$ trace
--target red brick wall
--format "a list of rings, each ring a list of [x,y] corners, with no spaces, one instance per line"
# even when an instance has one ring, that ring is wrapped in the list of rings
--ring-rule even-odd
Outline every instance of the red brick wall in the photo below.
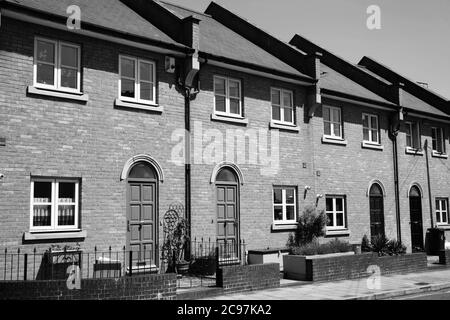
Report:
[[[243,266],[233,266],[220,268],[217,273],[217,286],[222,287],[225,293],[247,291],[275,288],[280,287],[280,281],[279,264],[276,263],[272,264],[251,265]]]
[[[23,233],[29,231],[30,217],[30,176],[41,176],[81,178],[81,228],[87,231],[87,237],[81,246],[91,252],[96,244],[99,250],[104,250],[111,246],[113,250],[121,250],[125,244],[126,230],[126,181],[120,181],[120,175],[126,161],[137,154],[149,154],[157,160],[164,171],[165,181],[159,187],[159,216],[162,217],[172,202],[184,202],[184,167],[171,163],[171,150],[168,146],[174,129],[184,128],[184,98],[175,88],[175,75],[164,72],[164,56],[70,33],[28,24],[4,18],[0,30],[0,135],[6,138],[6,147],[0,147],[0,171],[6,175],[0,183],[0,210],[2,217],[0,228],[0,248],[7,247],[12,250],[22,245]],[[33,73],[33,53],[34,35],[78,43],[82,45],[83,91],[90,96],[86,104],[71,101],[26,95],[27,86],[32,85]],[[158,103],[165,108],[161,115],[133,109],[119,109],[114,107],[114,101],[118,94],[118,54],[127,54],[157,61]],[[22,249],[27,250],[37,246],[39,252],[49,247],[48,243],[33,243]],[[162,239],[162,226],[159,234]]]
[[[61,281],[12,281],[0,282],[0,300],[124,300],[173,300],[176,296],[176,274],[162,274],[160,275],[151,275],[126,277],[115,279],[89,279],[81,280],[81,290],[69,290],[65,280]]]
[[[304,88],[290,84],[251,75],[240,72],[226,70],[206,64],[202,66],[200,73],[201,92],[191,104],[193,132],[195,128],[195,122],[202,122],[203,131],[210,129],[217,129],[224,137],[227,130],[241,129],[244,133],[248,130],[265,130],[270,141],[269,123],[271,119],[271,105],[270,90],[271,86],[280,87],[294,91],[294,104],[296,108],[297,123],[300,128],[300,132],[279,131],[280,149],[280,169],[275,175],[271,174],[260,165],[238,164],[243,174],[245,182],[240,187],[240,228],[241,238],[246,241],[248,249],[258,249],[284,246],[287,241],[289,232],[272,232],[273,214],[273,206],[272,199],[273,185],[298,186],[298,209],[302,208],[307,204],[313,203],[315,195],[313,190],[307,194],[306,200],[303,196],[304,186],[312,184],[312,154],[309,147],[310,131],[303,118],[305,98]],[[193,236],[216,239],[216,195],[215,186],[210,183],[211,177],[215,164],[194,164],[192,166],[192,232]],[[241,79],[244,96],[244,116],[248,119],[249,123],[246,127],[238,124],[212,121],[211,117],[214,107],[213,76],[217,74]],[[211,141],[203,140],[203,146],[207,146]],[[304,161],[307,165],[306,170],[301,166]],[[248,141],[245,149],[249,150]]]

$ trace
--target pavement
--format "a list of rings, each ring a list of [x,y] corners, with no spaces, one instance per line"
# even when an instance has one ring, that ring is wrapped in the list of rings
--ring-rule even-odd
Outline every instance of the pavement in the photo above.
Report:
[[[203,300],[378,300],[410,295],[418,295],[429,292],[440,291],[446,289],[450,289],[450,268],[443,267],[438,265],[430,259],[429,263],[429,267],[427,271],[417,273],[405,274],[381,275],[377,277],[329,282],[318,282],[297,281],[282,279],[280,288],[247,292],[211,297]]]

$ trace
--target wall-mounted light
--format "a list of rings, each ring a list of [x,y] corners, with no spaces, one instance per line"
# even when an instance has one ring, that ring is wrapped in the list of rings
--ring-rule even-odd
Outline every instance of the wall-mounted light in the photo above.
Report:
[[[305,191],[307,191],[311,190],[311,187],[309,186],[305,186]]]
[[[317,194],[316,197],[316,199],[319,199],[323,198],[323,194]]]
[[[4,174],[2,173],[0,173],[0,179],[1,181],[4,177]]]

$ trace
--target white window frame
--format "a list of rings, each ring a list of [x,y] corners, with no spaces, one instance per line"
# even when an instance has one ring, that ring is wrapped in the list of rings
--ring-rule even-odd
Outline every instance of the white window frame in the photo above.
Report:
[[[375,144],[380,145],[381,143],[380,136],[379,123],[379,119],[378,115],[366,113],[362,113],[363,127],[363,142],[365,142],[371,144]],[[364,129],[367,129],[369,132],[369,138],[368,140],[364,140]],[[373,137],[372,133],[373,129],[377,131],[377,140],[374,140]],[[368,117],[368,127],[364,127],[364,117]],[[372,128],[372,119],[376,119],[376,128]]]
[[[323,105],[323,108],[322,113],[325,108],[328,108],[330,111],[330,120],[325,120],[325,118],[323,118],[324,124],[324,129],[323,127],[324,133],[324,137],[332,139],[343,140],[343,129],[342,112],[342,108],[333,106]],[[338,110],[339,112],[340,121],[339,122],[334,120],[333,117],[333,110]],[[339,123],[340,129],[340,131],[339,136],[335,135],[334,132],[334,126]],[[330,123],[330,134],[325,134],[325,123]]]
[[[32,178],[31,182],[30,201],[30,231],[35,232],[51,232],[64,231],[79,230],[79,181],[74,179],[59,179],[37,178]],[[51,226],[37,226],[37,227],[33,225],[34,209],[34,205],[47,205],[51,206]],[[51,196],[52,201],[48,203],[34,202],[34,182],[50,182],[52,187]],[[58,207],[61,205],[74,205],[74,225],[64,226],[58,226]],[[59,203],[59,183],[75,183],[75,203],[70,202]]]
[[[156,105],[156,69],[156,64],[154,61],[148,60],[126,55],[119,55],[119,69],[118,92],[118,96],[121,101],[125,101],[139,103]],[[135,73],[135,78],[125,77],[127,76],[122,76],[122,69],[121,64],[122,58],[134,61]],[[134,98],[122,96],[121,93],[122,82],[122,78],[129,80],[134,80],[134,84],[135,96]],[[152,100],[141,99],[140,94],[140,86],[141,82],[152,83],[153,93]],[[140,69],[140,63],[152,64],[152,74],[153,82],[145,80],[141,80]]]
[[[325,210],[327,217],[329,212],[333,215],[333,225],[331,226],[326,225],[326,229],[331,231],[332,230],[343,230],[347,229],[346,212],[346,197],[344,196],[333,195],[329,195],[325,197],[327,201],[327,199],[332,199],[333,201],[333,208],[331,211],[327,211],[325,205]],[[336,199],[342,199],[343,202],[342,211],[337,211],[336,208],[337,208],[336,203]],[[342,214],[343,218],[342,217],[343,224],[342,226],[338,226],[336,225],[337,219],[336,219],[338,214]]]
[[[444,130],[442,127],[432,127],[432,148],[433,152],[439,154],[446,154]],[[437,151],[439,150],[433,148],[433,145],[436,140],[436,147],[438,144],[438,142],[441,146],[441,151]],[[438,139],[437,131],[440,130],[441,135],[441,139],[439,142]],[[433,137],[434,135],[435,137],[434,139]]]
[[[271,91],[271,118],[274,123],[285,124],[294,125],[295,123],[294,103],[293,102],[293,91],[274,87],[272,87],[270,93]],[[280,99],[280,103],[279,105],[275,104],[272,100],[272,93],[275,91],[279,92]],[[273,118],[273,106],[281,108],[280,109],[280,120],[277,120]],[[285,117],[284,110],[287,108],[291,109],[291,115],[292,121],[287,121],[284,119],[284,115]],[[290,94],[290,106],[285,106],[284,103],[284,98],[286,94]]]
[[[410,133],[411,139],[411,146],[408,146],[407,141],[408,134],[406,132],[405,137],[406,142],[405,140],[406,147],[411,149],[414,150],[421,150],[422,148],[421,137],[420,126],[419,122],[408,121],[404,123],[408,126],[411,134]],[[417,133],[417,134],[416,138],[418,143],[418,147],[415,147],[414,144],[414,126],[416,127]]]
[[[272,212],[272,217],[274,224],[278,225],[289,224],[293,224],[297,223],[297,215],[298,217],[297,208],[297,188],[293,187],[286,187],[274,186],[272,192],[272,205],[273,203]],[[286,189],[290,189],[294,190],[294,203],[292,204],[287,204],[286,199]],[[274,212],[275,208],[276,207],[280,207],[281,205],[282,209],[283,219],[281,220],[275,220]],[[275,204],[274,193],[275,190],[281,190],[282,192],[282,203],[278,204]],[[286,218],[287,212],[286,208],[287,206],[292,207],[294,207],[294,219],[292,220],[287,220]]]
[[[215,75],[214,74],[213,81],[214,106],[214,114],[229,117],[243,118],[242,107],[242,87],[241,80],[233,78]],[[230,97],[230,93],[229,86],[230,81],[237,82],[239,85],[239,97]],[[225,98],[225,104],[226,110],[225,112],[217,111],[216,106],[216,95],[221,96]],[[218,94],[215,92],[216,82],[217,79],[225,80],[225,94]],[[230,98],[239,99],[239,114],[231,113],[230,110]]]
[[[81,93],[81,49],[80,45],[75,44],[63,41],[53,40],[45,38],[39,37],[35,37],[34,44],[34,51],[33,74],[33,86],[37,88],[47,89],[67,92],[76,93]],[[49,65],[53,65],[54,69],[54,85],[42,84],[37,82],[37,69],[38,59],[37,55],[38,51],[38,41],[50,43],[54,44],[54,55],[55,59],[54,64],[43,62],[39,62]],[[70,88],[61,86],[61,60],[62,46],[66,46],[71,47],[77,49],[77,88]],[[73,67],[64,67],[68,68],[75,69]]]
[[[436,206],[435,211],[436,213],[436,217],[438,214],[440,219],[439,223],[437,220],[437,216],[436,219],[436,225],[448,225],[450,224],[449,219],[449,211],[448,204],[449,206],[448,199],[449,198],[443,198],[437,197],[435,200]],[[443,210],[442,207],[442,203],[443,201],[446,205],[446,210]],[[442,218],[444,214],[446,218],[446,222],[442,222],[443,219]],[[437,204],[439,203],[439,209],[437,205]]]

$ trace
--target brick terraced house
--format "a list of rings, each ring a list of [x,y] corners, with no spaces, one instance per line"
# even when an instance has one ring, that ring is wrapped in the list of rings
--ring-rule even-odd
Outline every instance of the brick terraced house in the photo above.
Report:
[[[174,204],[182,204],[184,214],[190,223],[191,238],[203,238],[234,245],[236,257],[242,257],[238,243],[244,239],[248,249],[282,248],[305,205],[313,204],[326,210],[329,219],[326,238],[340,237],[351,242],[360,242],[363,236],[381,234],[402,240],[410,251],[423,249],[426,229],[435,226],[450,229],[448,201],[450,191],[448,150],[449,142],[450,105],[447,100],[366,56],[356,66],[296,34],[288,45],[214,2],[202,13],[164,2],[143,0],[41,0],[2,0],[0,4],[0,174],[0,248],[28,250],[46,249],[52,244],[80,243],[83,250],[112,247],[140,252],[144,246],[152,248],[152,261],[158,265],[160,247],[164,239],[164,217]],[[67,23],[71,4],[81,8],[81,29]]]

